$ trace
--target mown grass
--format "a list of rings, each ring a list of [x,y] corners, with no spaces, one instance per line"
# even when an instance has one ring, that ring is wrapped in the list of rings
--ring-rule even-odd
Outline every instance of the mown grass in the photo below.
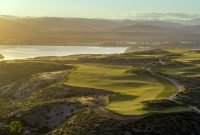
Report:
[[[166,66],[158,67],[154,68],[155,71],[163,72],[164,73],[174,75],[181,76],[185,77],[184,76],[186,77],[189,76],[191,77],[200,76],[200,65],[193,65],[187,66],[177,67],[173,65],[164,65]]]
[[[200,77],[200,52],[198,51],[193,51],[184,49],[180,49],[172,50],[169,49],[170,52],[176,54],[182,54],[179,56],[174,57],[173,56],[172,61],[174,61],[174,64],[169,64],[161,66],[154,68],[155,71],[159,71],[164,73],[188,77],[186,76],[193,77]],[[179,64],[182,63],[184,64]]]
[[[187,52],[183,54],[183,56],[176,59],[174,60],[187,63],[191,63],[195,61],[200,61],[200,53],[195,51],[189,51],[191,52]]]
[[[155,77],[147,73],[130,73],[126,72],[134,68],[133,67],[127,66],[122,66],[124,67],[119,66],[97,65],[92,65],[86,64],[88,65],[77,65],[77,69],[68,76],[68,80],[66,82],[67,86],[68,85],[83,87],[88,87],[92,88],[103,89],[116,93],[110,96],[109,103],[106,107],[106,109],[110,110],[117,113],[124,115],[142,115],[153,112],[153,110],[145,110],[144,107],[145,107],[142,103],[143,101],[159,99],[165,98],[171,95],[176,92],[176,88],[169,82],[163,79],[163,80]]]

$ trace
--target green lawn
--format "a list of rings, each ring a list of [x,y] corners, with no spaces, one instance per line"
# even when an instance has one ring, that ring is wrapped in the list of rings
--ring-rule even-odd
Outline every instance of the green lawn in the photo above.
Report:
[[[120,67],[120,66],[97,65],[77,65],[77,69],[68,76],[68,80],[66,82],[67,86],[68,85],[83,87],[88,87],[107,90],[117,93],[110,96],[110,100],[108,106],[107,104],[106,109],[110,110],[117,113],[124,115],[143,115],[149,113],[154,112],[154,110],[145,110],[144,105],[140,102],[149,100],[162,99],[168,97],[176,92],[176,88],[169,82],[163,79],[158,78],[151,75],[147,73],[131,73],[125,72],[133,69],[133,67],[127,66]]]

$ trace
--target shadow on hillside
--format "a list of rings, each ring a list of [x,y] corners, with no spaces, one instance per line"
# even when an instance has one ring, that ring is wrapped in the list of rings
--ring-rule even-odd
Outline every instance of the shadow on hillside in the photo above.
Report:
[[[119,94],[114,94],[109,97],[109,101],[110,103],[114,102],[118,102],[127,101],[133,100],[139,97],[136,96],[130,95],[129,95],[118,93]]]

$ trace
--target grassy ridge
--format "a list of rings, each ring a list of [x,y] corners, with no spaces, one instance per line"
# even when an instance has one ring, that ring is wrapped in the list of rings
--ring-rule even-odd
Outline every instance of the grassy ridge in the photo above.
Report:
[[[20,61],[9,61],[5,62],[1,62],[0,65],[0,86],[10,83],[11,83],[20,79],[21,78],[28,77],[26,76],[34,74],[38,73],[54,71],[59,70],[63,70],[67,68],[69,66],[67,66],[60,64],[47,63],[41,62],[22,61]]]

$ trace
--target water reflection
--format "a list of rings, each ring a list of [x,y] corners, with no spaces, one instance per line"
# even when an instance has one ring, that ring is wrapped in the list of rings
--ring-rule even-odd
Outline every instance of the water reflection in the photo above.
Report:
[[[0,54],[4,55],[5,59],[5,60],[16,59],[20,59],[31,58],[41,56],[63,56],[79,54],[111,54],[122,53],[128,48],[124,47],[101,47],[83,46],[43,46],[19,45],[0,45]]]

